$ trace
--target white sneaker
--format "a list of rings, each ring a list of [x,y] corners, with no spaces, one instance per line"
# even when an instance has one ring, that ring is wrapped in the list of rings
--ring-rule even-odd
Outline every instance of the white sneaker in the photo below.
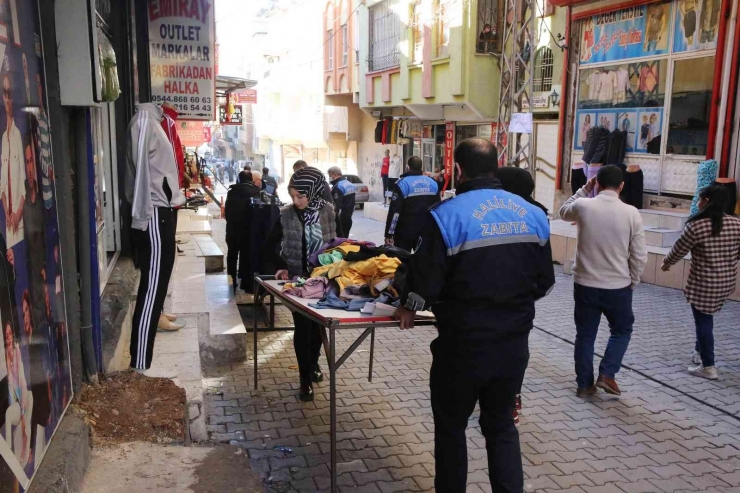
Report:
[[[700,364],[701,365],[690,367],[689,366],[688,371],[691,375],[712,380],[718,380],[718,371],[714,366],[704,367]]]
[[[151,368],[149,369],[134,369],[134,371],[146,377],[152,378],[156,378],[173,379],[177,378],[179,374],[175,370],[157,369]]]
[[[697,351],[695,350],[692,356],[691,361],[694,365],[702,365],[702,362],[701,357],[699,351]]]

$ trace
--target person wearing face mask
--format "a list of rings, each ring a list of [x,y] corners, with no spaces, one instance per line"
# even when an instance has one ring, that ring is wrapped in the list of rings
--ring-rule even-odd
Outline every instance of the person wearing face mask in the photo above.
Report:
[[[713,330],[714,314],[720,311],[725,302],[735,290],[736,285],[737,265],[740,258],[740,219],[725,213],[726,207],[729,200],[729,192],[720,184],[714,183],[699,192],[698,212],[689,218],[682,234],[664,260],[661,269],[665,272],[691,252],[690,269],[684,292],[687,300],[691,306],[696,328],[696,340],[694,354],[688,372],[695,376],[712,380],[719,378],[715,363]]]
[[[298,169],[291,178],[288,188],[293,204],[281,209],[280,219],[275,225],[264,246],[264,264],[276,268],[276,277],[281,280],[286,280],[296,277],[306,277],[310,272],[308,258],[324,245],[336,237],[336,220],[334,206],[321,197],[326,185],[326,181],[322,172],[312,167]],[[323,378],[318,362],[322,342],[321,335],[321,326],[298,313],[293,313],[295,329],[293,338],[300,377],[300,400],[304,402],[312,401],[314,397],[312,382],[321,382]]]

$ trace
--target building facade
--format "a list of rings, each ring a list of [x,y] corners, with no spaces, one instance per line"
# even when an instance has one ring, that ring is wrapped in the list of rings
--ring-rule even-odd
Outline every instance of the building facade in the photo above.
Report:
[[[628,137],[625,165],[637,165],[644,175],[644,189],[648,197],[647,205],[686,206],[681,200],[693,196],[696,190],[697,169],[702,160],[713,159],[719,160],[719,177],[736,177],[738,172],[736,112],[738,35],[736,22],[738,3],[729,0],[619,1],[584,2],[564,0],[553,0],[554,4],[564,6],[571,21],[568,43],[567,78],[566,110],[562,116],[563,133],[559,158],[562,189],[565,195],[570,194],[569,179],[572,166],[582,159],[586,132],[594,126],[627,131]]]
[[[359,45],[360,71],[358,101],[364,112],[362,137],[358,152],[362,178],[374,184],[374,197],[381,195],[379,168],[386,148],[402,156],[404,161],[413,154],[422,157],[425,171],[435,173],[443,170],[445,151],[466,138],[475,137],[495,140],[500,86],[504,0],[477,0],[466,2],[459,0],[382,0],[368,2],[359,9]],[[534,72],[534,96],[531,104],[536,120],[556,122],[559,111],[563,51],[560,46],[565,35],[565,17],[544,0],[536,5],[536,44],[532,49]],[[548,150],[554,142],[553,128],[542,129],[541,147]],[[546,161],[553,166],[544,176],[556,177],[555,166],[550,156]],[[554,179],[549,186],[554,194]],[[388,126],[391,135],[385,134]]]

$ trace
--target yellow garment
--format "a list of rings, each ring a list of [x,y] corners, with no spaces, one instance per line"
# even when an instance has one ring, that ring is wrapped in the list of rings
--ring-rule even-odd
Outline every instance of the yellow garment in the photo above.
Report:
[[[331,264],[323,266],[319,266],[314,269],[311,273],[312,278],[316,277],[325,276],[329,271],[336,263],[335,264]]]
[[[373,284],[379,280],[394,277],[397,269],[401,262],[398,258],[390,258],[385,255],[380,256],[369,259],[363,261],[353,262],[342,261],[331,265],[328,274],[329,279],[335,279],[341,292],[347,287],[350,286]]]
[[[329,253],[336,250],[343,252],[345,256],[349,253],[356,252],[360,252],[360,246],[350,243],[344,243],[332,249],[327,250],[323,253]]]

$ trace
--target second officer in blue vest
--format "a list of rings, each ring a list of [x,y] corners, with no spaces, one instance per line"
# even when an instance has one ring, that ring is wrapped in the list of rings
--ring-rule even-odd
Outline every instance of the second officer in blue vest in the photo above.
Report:
[[[408,170],[395,184],[388,213],[385,234],[386,242],[408,251],[410,251],[415,247],[427,213],[430,207],[440,201],[438,186],[435,180],[424,175],[422,171],[422,160],[417,156],[411,156],[408,161]]]
[[[351,229],[353,222],[352,217],[355,207],[356,188],[342,173],[340,167],[332,167],[327,171],[331,181],[332,189],[331,193],[336,212],[337,236],[343,238],[349,238]]]
[[[528,363],[528,338],[535,314],[535,301],[546,294],[555,282],[549,238],[550,232],[547,217],[539,207],[514,194],[504,191],[496,177],[497,153],[493,144],[483,139],[467,139],[456,147],[454,157],[460,180],[455,197],[433,207],[426,215],[417,249],[411,260],[407,280],[396,315],[402,329],[412,328],[415,311],[431,309],[437,318],[438,336],[431,345],[433,359],[430,375],[431,404],[434,418],[436,475],[435,486],[436,493],[465,493],[467,473],[466,428],[476,403],[480,403],[480,423],[488,454],[488,468],[492,492],[522,493],[524,486],[519,437],[513,418],[516,395]]]

